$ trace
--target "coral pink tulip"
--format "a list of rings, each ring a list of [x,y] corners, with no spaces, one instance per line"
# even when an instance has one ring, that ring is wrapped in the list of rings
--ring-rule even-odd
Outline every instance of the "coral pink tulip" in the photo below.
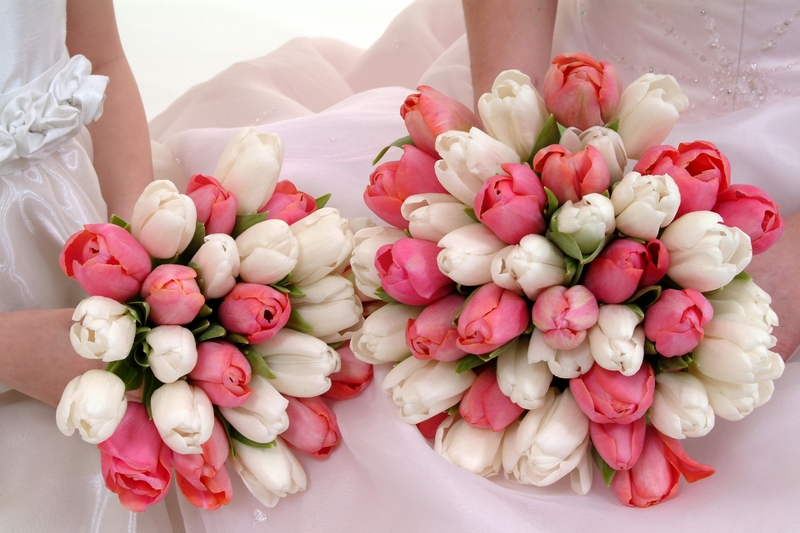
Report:
[[[648,308],[645,315],[644,330],[646,337],[655,343],[656,351],[666,357],[680,356],[691,352],[705,336],[703,328],[713,316],[713,308],[708,300],[699,292],[693,289],[676,290],[672,289],[665,289],[661,294],[658,300]]]
[[[219,233],[230,234],[234,227],[236,219],[236,213],[238,205],[236,196],[225,189],[217,179],[211,176],[196,174],[190,178],[186,188],[186,195],[192,199],[195,205],[197,213],[197,221],[204,224],[206,234],[214,234]]]
[[[291,308],[288,296],[268,286],[249,283],[238,283],[224,299],[218,309],[218,317],[223,327],[230,332],[245,335],[249,343],[258,343],[271,338],[286,324],[290,316]]]
[[[633,296],[637,289],[655,284],[665,275],[669,265],[667,252],[660,241],[654,240],[644,245],[631,239],[617,239],[605,248],[589,265],[582,283],[596,296],[598,301],[609,304],[621,303]]]
[[[593,126],[602,126],[611,121],[617,111],[622,91],[621,79],[615,67],[608,62],[600,62],[585,53],[560,54],[553,59],[544,81],[543,98],[547,108],[554,116],[559,123],[567,127],[575,127],[581,130],[585,130]]]
[[[589,428],[593,446],[607,464],[616,470],[628,470],[636,464],[642,452],[647,425],[645,416],[627,424],[601,424],[591,421]]]
[[[385,245],[378,249],[375,258],[375,266],[383,288],[388,295],[400,302],[410,305],[427,305],[443,297],[455,288],[455,282],[440,272],[437,262],[438,255],[441,250],[435,243],[419,239],[402,238],[394,243]]]
[[[466,298],[466,297],[457,293],[452,293],[429,305],[424,309],[417,319],[409,319],[406,328],[406,344],[416,358],[424,360],[431,359],[442,361],[456,361],[467,354],[457,345],[458,332],[453,323]]]
[[[341,436],[335,415],[321,397],[302,398],[286,397],[289,403],[286,409],[289,420],[289,428],[279,435],[289,446],[314,457],[327,457],[339,441]]]
[[[651,365],[645,361],[639,370],[631,376],[625,376],[617,371],[607,370],[595,363],[587,373],[570,380],[570,389],[578,405],[591,421],[603,424],[611,423],[628,424],[644,416],[652,403],[655,387],[655,374]]]
[[[640,458],[631,469],[616,472],[612,481],[611,486],[621,503],[634,507],[647,507],[660,503],[676,494],[681,473],[691,483],[714,474],[714,469],[695,461],[687,455],[679,441],[662,435],[654,427],[647,427],[643,449]]]
[[[197,507],[209,510],[213,510],[230,503],[232,495],[232,484],[225,465],[229,451],[229,442],[224,428],[221,422],[215,418],[211,437],[201,446],[202,452],[198,454],[182,454],[172,451],[172,465],[175,471],[176,480],[179,488],[188,501]]]
[[[496,432],[505,428],[520,416],[524,410],[521,406],[513,403],[509,397],[503,394],[499,387],[494,370],[490,368],[482,372],[471,386],[465,393],[459,405],[459,412],[466,422],[472,426],[491,429]]]
[[[125,508],[135,512],[142,512],[149,506],[158,502],[165,497],[171,481],[170,460],[171,450],[164,444],[154,423],[149,419],[145,406],[140,403],[128,402],[126,413],[112,436],[98,445],[101,455],[101,469],[107,488],[119,496],[120,502]]]
[[[457,328],[459,335],[457,342],[458,346],[467,353],[476,354],[486,354],[491,352],[517,337],[527,328],[529,321],[529,313],[526,301],[520,296],[493,283],[488,283],[477,289],[465,306],[458,320]]]
[[[246,358],[236,346],[225,341],[217,340],[203,341],[197,345],[197,363],[188,375],[190,383],[200,388],[206,393],[213,404],[223,407],[234,408],[238,407],[247,401],[252,392],[247,385],[251,378],[251,368]]]
[[[434,439],[439,426],[449,416],[447,412],[442,412],[424,421],[417,424],[416,425],[421,434],[426,438],[430,439]]]
[[[373,365],[363,362],[356,358],[349,346],[349,341],[347,341],[335,350],[340,354],[341,364],[341,368],[339,371],[329,375],[331,382],[331,388],[321,396],[329,399],[336,400],[343,400],[351,398],[359,394],[371,381],[373,377]]]
[[[542,184],[537,176],[527,164],[518,164],[508,163],[500,166],[508,175],[499,175],[488,179],[481,188],[474,201],[474,210],[478,219],[492,230],[500,239],[509,244],[518,244],[522,237],[531,234],[542,234],[546,229],[546,222],[543,216],[543,211],[547,203],[547,198]]]
[[[539,295],[532,308],[532,317],[533,323],[543,334],[543,339],[547,345],[556,350],[570,350],[576,348],[585,340],[588,331],[597,321],[599,314],[599,308],[595,297],[590,290],[580,284],[569,288],[560,285],[548,288]]]
[[[268,212],[267,219],[280,219],[290,225],[304,218],[315,211],[317,207],[315,199],[310,195],[301,191],[298,191],[296,187],[291,181],[285,180],[278,182],[274,192],[265,206],[258,212]]]
[[[415,145],[422,150],[433,156],[439,158],[434,145],[438,135],[450,130],[468,131],[474,126],[480,126],[480,120],[472,111],[459,102],[443,94],[428,86],[419,86],[416,93],[408,96],[400,109],[400,114]]]
[[[731,185],[725,192],[718,195],[714,206],[712,210],[723,217],[723,223],[727,226],[735,226],[745,232],[751,239],[753,254],[759,254],[770,248],[777,240],[783,231],[784,221],[780,214],[780,208],[767,193],[756,186],[743,184]]]
[[[60,254],[59,260],[62,271],[69,277],[76,280],[83,289],[91,296],[104,296],[122,302],[136,296],[139,292],[142,282],[149,273],[151,268],[150,258],[143,246],[128,232],[121,227],[111,224],[87,224],[83,230],[72,235],[66,242]]]
[[[436,158],[410,144],[403,147],[404,152],[399,161],[388,162],[380,165],[371,173],[369,183],[363,195],[364,201],[369,208],[382,219],[392,225],[401,229],[407,229],[409,222],[401,215],[401,207],[405,199],[415,194],[432,193],[443,193],[447,192],[439,182],[434,169]]]
[[[601,152],[595,147],[590,145],[580,151],[573,154],[561,145],[550,145],[540,150],[535,156],[533,162],[533,169],[541,174],[541,179],[543,186],[551,190],[561,205],[568,200],[576,202],[588,193],[602,193],[610,187],[610,175],[607,164]]]
[[[156,325],[182,325],[187,324],[195,318],[205,302],[205,298],[201,293],[196,278],[198,272],[187,266],[172,264],[164,264],[156,267],[144,280],[139,294],[150,307],[150,318]]]
[[[681,143],[677,149],[670,146],[656,146],[646,151],[635,165],[633,170],[644,175],[660,175],[667,174],[672,177],[680,189],[681,203],[675,218],[692,211],[710,211],[716,203],[717,195],[726,191],[730,183],[730,165],[728,160],[712,143],[705,141],[695,141],[691,143]]]

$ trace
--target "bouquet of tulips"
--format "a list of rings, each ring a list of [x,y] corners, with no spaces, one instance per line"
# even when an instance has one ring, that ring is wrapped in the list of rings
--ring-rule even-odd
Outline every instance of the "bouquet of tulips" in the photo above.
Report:
[[[391,145],[404,150],[399,160],[378,165],[363,196],[368,206],[392,227],[371,227],[357,232],[351,264],[358,289],[368,297],[389,302],[368,316],[361,331],[352,338],[352,350],[362,362],[395,364],[383,382],[407,423],[416,424],[444,459],[484,477],[500,473],[518,483],[546,486],[569,474],[574,491],[583,494],[590,489],[594,463],[623,504],[645,508],[674,495],[681,473],[691,482],[712,475],[713,469],[689,458],[680,441],[708,434],[718,417],[737,421],[768,401],[784,366],[771,333],[778,320],[767,296],[744,271],[754,254],[768,249],[784,227],[777,204],[763,191],[751,185],[731,185],[729,161],[710,141],[695,141],[674,147],[661,144],[689,103],[673,76],[646,74],[624,89],[614,66],[578,52],[555,57],[545,79],[542,97],[523,73],[509,70],[498,76],[491,91],[478,99],[478,115],[426,85],[407,98],[400,111],[410,135]]]
[[[90,224],[67,240],[60,257],[62,270],[90,295],[76,307],[69,338],[80,356],[108,363],[106,370],[91,370],[68,383],[57,409],[57,426],[68,436],[77,429],[85,441],[99,445],[104,482],[126,508],[139,512],[165,497],[174,470],[179,489],[193,505],[214,510],[231,501],[232,487],[225,465],[227,459],[256,498],[271,508],[285,495],[305,489],[306,475],[290,448],[316,457],[326,457],[341,438],[335,416],[322,398],[343,399],[357,394],[371,379],[372,367],[356,360],[345,344],[363,322],[362,307],[351,281],[343,276],[352,248],[353,229],[360,223],[343,218],[335,209],[324,208],[325,197],[315,200],[288,181],[278,181],[284,154],[280,137],[244,129],[229,142],[212,176],[194,175],[182,195],[170,181],[151,182],[136,203],[130,225],[114,216],[109,224]]]

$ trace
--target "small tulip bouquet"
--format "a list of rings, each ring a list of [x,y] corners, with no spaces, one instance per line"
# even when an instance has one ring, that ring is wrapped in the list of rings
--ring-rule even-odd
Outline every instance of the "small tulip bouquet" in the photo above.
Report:
[[[360,221],[344,219],[335,209],[323,207],[326,198],[315,200],[288,181],[277,181],[284,155],[280,137],[244,129],[230,141],[212,176],[194,175],[182,195],[170,181],[151,182],[136,203],[130,225],[113,216],[110,224],[90,224],[67,240],[60,257],[61,269],[90,295],[75,308],[70,336],[75,351],[83,357],[108,363],[106,370],[91,370],[68,383],[56,412],[58,428],[68,436],[77,429],[84,440],[100,448],[102,473],[108,488],[132,511],[141,511],[165,497],[174,471],[178,487],[193,505],[213,510],[231,501],[232,485],[225,465],[227,458],[254,496],[269,508],[277,504],[280,498],[306,488],[306,475],[290,449],[325,458],[340,439],[336,418],[322,397],[344,399],[356,395],[372,378],[372,367],[354,358],[346,343],[363,322],[362,307],[352,282],[343,276],[352,248],[353,233]]]
[[[357,231],[351,264],[358,290],[368,297],[389,302],[369,315],[350,345],[356,357],[371,364],[395,363],[383,382],[406,422],[416,425],[446,460],[485,477],[500,473],[517,483],[547,486],[569,474],[574,491],[584,495],[592,485],[592,459],[623,505],[646,507],[675,495],[681,473],[691,482],[710,476],[714,470],[689,458],[680,441],[706,435],[718,417],[737,421],[768,401],[784,366],[771,333],[778,320],[767,296],[744,271],[752,256],[769,248],[784,227],[777,204],[763,191],[751,185],[731,185],[728,159],[709,141],[695,141],[674,147],[661,144],[689,103],[672,75],[646,74],[624,89],[614,66],[581,53],[556,56],[545,79],[542,97],[520,71],[504,71],[478,102],[479,117],[459,103],[424,85],[407,98],[400,111],[410,135],[391,145],[404,150],[399,160],[375,167],[363,197],[367,205],[392,227],[371,227]],[[629,159],[638,160],[628,173]]]

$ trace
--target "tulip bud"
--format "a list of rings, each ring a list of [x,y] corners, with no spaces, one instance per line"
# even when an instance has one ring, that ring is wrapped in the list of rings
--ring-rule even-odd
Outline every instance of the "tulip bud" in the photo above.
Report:
[[[268,213],[267,220],[278,219],[283,221],[290,225],[302,219],[317,210],[316,201],[311,195],[297,190],[296,186],[289,180],[277,181],[275,190],[267,203],[259,212],[264,212]]]
[[[611,184],[617,183],[622,179],[627,163],[627,154],[623,143],[617,132],[611,129],[599,126],[593,126],[584,131],[572,127],[568,128],[563,132],[558,144],[562,146],[568,151],[574,154],[586,149],[587,146],[592,146],[598,150],[604,158],[609,174]]]
[[[448,194],[431,193],[408,196],[401,207],[401,214],[408,222],[408,230],[414,238],[437,242],[447,234],[456,229],[474,223],[474,219],[469,216],[466,212],[467,207],[454,197]]]
[[[171,452],[171,464],[175,471],[176,480],[179,488],[188,501],[194,505],[209,510],[213,510],[230,503],[232,492],[231,482],[225,465],[230,448],[229,441],[224,428],[219,419],[215,418],[212,434],[208,441],[201,446],[202,454],[182,454]]]
[[[187,324],[193,320],[205,303],[205,299],[201,293],[196,280],[197,274],[195,270],[187,266],[172,264],[163,264],[156,267],[143,281],[140,295],[150,307],[150,318],[156,325],[180,325]]]
[[[441,272],[457,283],[468,286],[476,286],[485,284],[490,282],[492,278],[491,269],[492,261],[496,253],[506,246],[489,228],[482,224],[476,223],[456,229],[441,239],[438,244],[443,250],[438,254],[437,262]]]
[[[413,354],[404,342],[406,325],[409,319],[416,319],[422,311],[423,307],[414,307],[397,303],[391,303],[381,307],[367,316],[362,329],[353,335],[350,346],[355,356],[361,361],[372,364],[399,361]]]
[[[656,383],[654,371],[649,363],[644,363],[638,371],[630,376],[626,376],[617,371],[605,369],[595,364],[587,373],[570,380],[570,388],[578,405],[590,420],[602,424],[628,424],[644,416],[653,401],[654,390]]]
[[[155,390],[151,398],[152,419],[163,441],[169,448],[178,453],[189,454],[203,453],[201,447],[210,437],[214,426],[214,416],[213,407],[208,397],[202,389],[190,385],[185,381],[179,380],[164,385]]]
[[[353,233],[346,218],[342,217],[336,209],[324,207],[290,226],[292,232],[297,240],[299,248],[297,259],[297,264],[291,274],[291,281],[296,284],[308,284],[318,280],[329,274],[338,272],[343,269],[350,257],[353,249]]]
[[[126,413],[127,403],[124,383],[118,376],[104,370],[94,369],[72,379],[65,388],[56,410],[56,421],[59,429],[64,435],[71,436],[77,428],[83,440],[91,444],[98,444],[109,438],[115,431]]]
[[[768,333],[772,333],[773,328],[779,325],[778,315],[770,307],[772,300],[769,294],[762,289],[751,280],[735,279],[719,290],[704,296],[714,305],[715,313],[722,315],[733,314],[746,317],[757,327]]]
[[[70,339],[73,349],[82,357],[88,359],[109,362],[125,359],[130,352],[133,345],[136,331],[136,322],[129,313],[127,307],[112,299],[100,296],[92,296],[81,301],[75,309],[72,316],[72,320],[77,322],[70,327]]]
[[[592,193],[601,193],[607,190],[610,184],[610,174],[602,154],[595,147],[588,145],[585,149],[573,154],[561,145],[550,145],[540,150],[533,159],[533,169],[541,174],[541,179],[543,186],[551,190],[561,205],[569,200],[576,202],[586,195]]]
[[[557,350],[571,350],[580,345],[586,339],[586,331],[596,323],[599,312],[596,298],[587,288],[581,285],[576,285],[569,288],[562,286],[551,287],[542,292],[534,303],[532,311],[532,318],[535,327],[542,332],[545,343]]]
[[[222,326],[228,331],[246,336],[249,343],[258,343],[273,337],[288,321],[291,311],[291,305],[287,296],[271,287],[252,283],[238,283],[224,299],[218,309],[218,317]]]
[[[443,94],[428,86],[422,86],[416,87],[419,92],[408,96],[400,110],[400,114],[415,145],[431,155],[436,157],[435,141],[440,134],[453,130],[464,131],[469,131],[471,127],[478,126],[480,122],[473,112],[459,102]]]
[[[233,469],[239,474],[248,490],[263,504],[268,507],[275,507],[282,497],[306,489],[306,475],[299,462],[284,443],[278,438],[275,446],[267,448],[259,448],[246,445],[234,440],[233,445],[237,457],[232,462]]]
[[[499,355],[497,359],[497,382],[500,390],[514,403],[525,409],[535,409],[543,405],[545,396],[549,388],[553,376],[545,362],[536,362],[532,363],[528,361],[529,341],[524,337],[520,337],[513,345]]]
[[[642,453],[647,426],[645,417],[641,417],[630,423],[624,424],[609,423],[601,424],[590,421],[590,434],[594,448],[608,465],[615,470],[628,470],[634,466]]]
[[[614,189],[611,195],[611,199],[616,215],[616,228],[626,236],[646,240],[651,240],[657,237],[660,229],[665,227],[673,221],[681,202],[681,194],[673,179],[668,175],[653,175],[643,176],[636,172],[629,172]]]
[[[223,417],[240,433],[245,437],[258,443],[269,443],[275,440],[277,436],[288,428],[289,420],[286,411],[288,401],[275,388],[268,380],[258,375],[253,375],[249,385],[252,393],[244,403],[234,408],[220,407],[219,410]]]
[[[237,197],[225,190],[219,182],[214,177],[201,174],[195,174],[190,179],[186,188],[186,194],[195,204],[197,215],[197,221],[204,224],[206,234],[230,234],[234,227],[236,221]]]
[[[638,372],[643,362],[645,337],[643,329],[639,324],[642,318],[627,305],[601,305],[597,323],[589,331],[588,336],[592,355],[598,365],[607,370],[620,372],[625,376],[632,376]]]
[[[553,216],[551,223],[552,230],[571,236],[576,243],[582,254],[587,255],[593,253],[603,242],[606,236],[612,234],[615,229],[614,207],[612,201],[600,194],[592,193],[584,196],[581,200],[574,203],[568,199]]]
[[[253,283],[265,285],[276,283],[286,277],[297,265],[299,253],[299,244],[288,225],[283,220],[276,219],[263,221],[252,226],[239,235],[235,240],[240,259],[240,267],[239,274],[242,280],[248,283]]]
[[[724,225],[737,227],[743,231],[750,237],[754,255],[762,253],[771,247],[778,239],[783,231],[784,223],[779,207],[767,193],[757,187],[750,185],[737,184],[730,187],[724,192],[718,195],[712,210],[722,216]]]
[[[457,329],[459,336],[456,344],[467,353],[478,354],[487,354],[499,348],[508,342],[522,334],[529,324],[529,312],[526,301],[520,296],[513,292],[492,283],[487,283],[476,290],[465,305],[458,319]]]
[[[360,329],[363,324],[362,305],[356,294],[353,284],[347,279],[338,275],[330,275],[310,284],[296,286],[305,296],[298,298],[290,298],[292,309],[314,330],[309,333],[327,343],[334,343],[349,339],[356,330]]]
[[[567,269],[563,252],[542,235],[529,235],[522,238],[518,245],[505,247],[494,255],[490,269],[492,280],[495,284],[518,293],[524,293],[529,299],[534,300],[538,297],[540,293],[549,287],[562,284],[567,281]]]
[[[171,258],[185,249],[191,241],[196,230],[197,212],[193,201],[188,196],[180,194],[172,182],[161,180],[148,184],[134,206],[131,222],[131,233],[147,251],[149,255],[155,258]]]
[[[764,403],[770,398],[773,387],[771,381],[744,384],[723,382],[704,375],[695,366],[689,366],[689,373],[702,382],[708,397],[708,402],[715,415],[724,419],[733,421],[740,420],[752,412],[757,407]],[[762,391],[762,384],[770,384]],[[763,399],[762,392],[766,393]]]
[[[701,381],[695,377],[685,372],[669,372],[656,375],[656,385],[652,404],[649,415],[649,419],[653,426],[665,435],[677,439],[682,439],[688,437],[702,437],[709,433],[714,426],[715,419],[713,410],[709,405],[706,390]]]
[[[655,284],[665,275],[669,265],[669,257],[662,243],[656,239],[643,245],[633,239],[621,238],[613,241],[590,263],[582,282],[596,297],[601,303],[622,303],[634,295],[637,289]]]
[[[354,236],[354,247],[350,261],[350,265],[355,279],[356,287],[366,296],[372,299],[378,299],[375,291],[381,287],[381,280],[374,262],[377,251],[385,245],[393,243],[406,236],[403,232],[395,228],[383,227],[369,227],[358,231]]]
[[[402,238],[394,243],[385,245],[378,250],[375,257],[375,265],[385,292],[398,301],[410,305],[428,305],[452,291],[455,287],[453,281],[438,270],[437,259],[440,249],[435,243],[418,239]]]
[[[405,343],[410,349],[414,357],[422,360],[433,359],[444,361],[456,361],[467,354],[457,345],[458,330],[452,325],[467,298],[457,293],[452,293],[425,307],[416,319],[409,319],[406,326]]]
[[[703,327],[713,316],[713,308],[706,298],[700,293],[692,289],[686,289],[682,291],[671,289],[666,289],[661,294],[658,300],[648,308],[645,315],[644,328],[646,337],[655,343],[656,351],[667,358],[686,354],[692,351],[703,337]]]
[[[480,373],[475,381],[464,395],[459,405],[459,413],[469,425],[482,428],[489,428],[496,432],[504,429],[521,415],[524,409],[515,403],[501,391],[495,372],[490,368]]]
[[[238,407],[250,397],[251,391],[247,385],[251,378],[251,368],[246,358],[236,346],[225,341],[210,340],[202,342],[197,345],[197,363],[188,376],[191,384],[204,390],[213,404],[224,407]]]
[[[298,398],[288,397],[287,413],[289,417],[290,424],[286,431],[281,434],[281,439],[291,447],[314,457],[327,457],[339,441],[341,436],[335,414],[320,397],[304,398]]]
[[[578,377],[587,372],[594,364],[590,349],[588,337],[577,347],[569,350],[557,350],[551,347],[545,342],[543,333],[538,329],[534,328],[531,337],[527,355],[528,364],[535,364],[541,362],[546,362],[550,372],[555,376],[564,379],[570,379]]]
[[[349,346],[350,342],[346,342],[336,349],[341,359],[341,367],[339,371],[330,374],[331,388],[323,394],[323,397],[334,400],[342,400],[351,398],[357,395],[368,386],[373,377],[373,365],[363,362],[356,358]]]
[[[195,367],[197,360],[197,350],[194,336],[190,330],[180,326],[171,325],[153,327],[144,339],[150,348],[147,360],[151,369],[158,380],[164,383],[172,383],[188,373]]]
[[[488,477],[498,473],[501,465],[501,444],[504,433],[503,429],[495,432],[491,429],[472,426],[463,419],[456,420],[451,416],[441,423],[436,430],[434,445],[434,451],[456,466],[481,476]]]
[[[199,266],[199,276],[204,285],[203,293],[206,298],[211,299],[221,298],[229,293],[235,285],[240,269],[240,261],[239,252],[235,241],[229,235],[221,234],[213,234],[205,237],[204,241],[190,262]]]

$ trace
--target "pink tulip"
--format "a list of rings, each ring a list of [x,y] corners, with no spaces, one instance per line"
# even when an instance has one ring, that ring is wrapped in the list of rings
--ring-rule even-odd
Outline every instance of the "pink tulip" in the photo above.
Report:
[[[546,229],[546,222],[543,216],[543,211],[547,203],[547,198],[540,180],[528,165],[507,163],[500,166],[508,175],[499,175],[488,179],[481,188],[474,201],[474,210],[478,219],[492,230],[500,239],[509,244],[518,244],[522,237],[531,234],[542,234]]]
[[[116,430],[111,437],[98,445],[101,456],[101,469],[107,488],[119,496],[120,503],[127,509],[136,512],[141,512],[151,505],[157,503],[165,497],[171,481],[170,460],[171,451],[163,442],[154,423],[148,417],[146,407],[140,403],[128,402],[126,413]]]
[[[268,212],[267,219],[280,219],[290,225],[304,218],[315,211],[317,207],[315,199],[310,195],[298,190],[292,182],[287,180],[278,181],[274,192],[265,206],[258,212]]]
[[[591,421],[589,428],[593,446],[607,464],[616,470],[628,470],[636,464],[642,452],[647,425],[645,417],[641,417],[628,424],[601,424]]]
[[[649,507],[670,498],[677,492],[681,472],[690,484],[714,474],[714,469],[693,460],[687,455],[679,441],[663,435],[651,426],[647,426],[641,457],[631,469],[618,471],[611,482],[611,486],[621,503],[634,507]]]
[[[450,130],[469,131],[471,127],[480,126],[480,121],[474,113],[461,103],[427,86],[416,87],[419,92],[408,96],[400,109],[400,114],[415,145],[422,150],[433,156],[438,158],[435,146],[436,137],[440,134]]]
[[[201,446],[202,454],[182,454],[172,451],[172,465],[175,471],[176,480],[179,488],[188,501],[197,507],[209,510],[213,510],[230,503],[232,495],[232,484],[225,465],[229,451],[229,442],[224,428],[219,419],[215,418],[211,437]]]
[[[404,152],[399,161],[388,162],[380,165],[374,170],[370,177],[370,181],[363,195],[364,202],[372,211],[385,221],[392,225],[401,229],[408,229],[408,221],[404,219],[401,213],[401,207],[404,200],[410,196],[417,194],[430,193],[447,193],[439,182],[434,169],[436,159],[427,153],[411,145],[403,145]]]
[[[560,145],[550,145],[540,150],[535,156],[533,162],[533,169],[541,174],[541,181],[544,186],[551,190],[561,205],[568,200],[577,202],[585,195],[591,193],[602,193],[610,187],[610,174],[604,158],[599,150],[590,145],[584,149],[574,154]]]
[[[249,283],[237,283],[231,291],[220,304],[218,311],[218,316],[221,324],[228,332],[245,335],[249,343],[258,343],[271,338],[287,323],[291,312],[291,307],[288,296],[268,286]]]
[[[582,283],[596,296],[598,301],[609,304],[620,304],[633,296],[637,289],[655,284],[665,275],[668,267],[668,253],[661,242],[655,239],[644,245],[631,239],[616,239],[602,251],[589,265]]]
[[[640,280],[638,288],[650,287],[657,284],[666,274],[669,267],[669,255],[667,250],[663,243],[657,239],[653,239],[645,244],[644,265],[644,271]]]
[[[457,328],[459,336],[456,344],[465,352],[473,354],[485,354],[491,352],[517,337],[527,328],[529,321],[529,313],[526,301],[520,296],[493,283],[488,283],[476,290],[465,306],[458,320]]]
[[[417,359],[425,360],[432,359],[443,361],[456,361],[467,354],[457,346],[458,332],[453,323],[466,298],[458,293],[452,293],[426,307],[417,319],[409,319],[406,328],[406,344]]]
[[[494,370],[490,368],[485,370],[480,374],[472,385],[465,393],[459,405],[459,412],[468,424],[476,427],[489,428],[496,432],[505,428],[520,416],[524,410],[521,406],[513,403],[509,397],[503,394],[499,387]]]
[[[341,370],[328,376],[331,381],[331,388],[321,396],[333,400],[343,400],[351,398],[359,394],[371,381],[373,377],[373,365],[363,362],[356,358],[349,346],[349,340],[335,350],[340,354],[341,362]]]
[[[416,425],[421,434],[426,438],[430,439],[434,439],[439,426],[449,416],[447,412],[442,412],[424,421],[417,424]]]
[[[197,221],[204,224],[206,234],[214,234],[219,233],[230,234],[235,225],[238,202],[234,194],[226,190],[217,179],[211,176],[196,174],[190,178],[186,188],[186,195],[192,199],[196,207],[197,213]]]
[[[554,116],[559,123],[566,127],[575,127],[581,130],[585,130],[593,126],[602,126],[611,121],[617,111],[622,91],[622,84],[620,76],[614,66],[606,62],[599,62],[588,54],[580,53],[562,54],[554,58],[544,80],[543,97],[547,108]]]
[[[676,290],[672,289],[665,289],[661,294],[658,300],[648,308],[645,315],[644,328],[646,337],[655,343],[656,352],[666,357],[681,356],[690,352],[697,346],[704,336],[703,326],[713,317],[713,308],[708,300],[699,292],[693,289]]]
[[[200,388],[206,393],[213,404],[223,407],[234,408],[241,406],[251,396],[251,390],[247,385],[251,378],[251,368],[246,358],[236,346],[225,341],[217,340],[203,341],[197,345],[197,363],[188,376],[190,383]]]
[[[628,424],[644,416],[653,401],[655,382],[655,374],[651,365],[644,361],[640,370],[631,376],[624,376],[619,372],[604,369],[595,363],[587,373],[570,380],[570,388],[578,405],[590,420],[602,424]]]
[[[576,285],[570,288],[562,286],[553,286],[542,292],[534,303],[532,311],[533,325],[543,332],[543,339],[547,345],[556,350],[570,350],[576,348],[585,340],[588,331],[597,321],[599,314],[599,308],[595,296],[585,287],[581,285]]]
[[[118,226],[111,224],[87,224],[83,230],[72,235],[66,242],[60,254],[59,260],[62,271],[69,277],[77,281],[82,288],[91,296],[104,296],[122,302],[134,297],[139,293],[141,283],[149,273],[151,268],[150,258],[146,251],[129,232]]]
[[[784,221],[780,214],[780,208],[766,192],[755,186],[738,184],[730,186],[725,192],[718,195],[713,210],[722,216],[725,225],[738,227],[750,237],[753,250],[753,254],[759,254],[770,248],[777,240],[783,231]]]
[[[150,307],[150,318],[156,325],[182,325],[187,324],[193,320],[205,303],[205,299],[200,290],[196,280],[197,274],[195,270],[187,266],[172,264],[164,264],[156,267],[144,280],[139,294]]]
[[[728,160],[712,143],[705,141],[695,141],[691,143],[681,143],[676,149],[670,146],[656,146],[646,151],[635,165],[633,170],[644,175],[670,175],[679,187],[681,198],[681,203],[675,218],[692,211],[709,211],[715,206],[717,195],[726,191],[730,183],[730,165]]]
[[[297,398],[285,396],[289,403],[286,409],[289,420],[289,428],[281,434],[281,437],[289,446],[312,456],[321,458],[329,455],[341,437],[335,415],[321,397]]]
[[[394,243],[385,245],[378,249],[375,258],[375,265],[383,288],[388,295],[400,302],[410,305],[427,305],[450,293],[455,288],[455,283],[440,271],[436,259],[441,250],[434,242],[410,238],[402,238]]]

